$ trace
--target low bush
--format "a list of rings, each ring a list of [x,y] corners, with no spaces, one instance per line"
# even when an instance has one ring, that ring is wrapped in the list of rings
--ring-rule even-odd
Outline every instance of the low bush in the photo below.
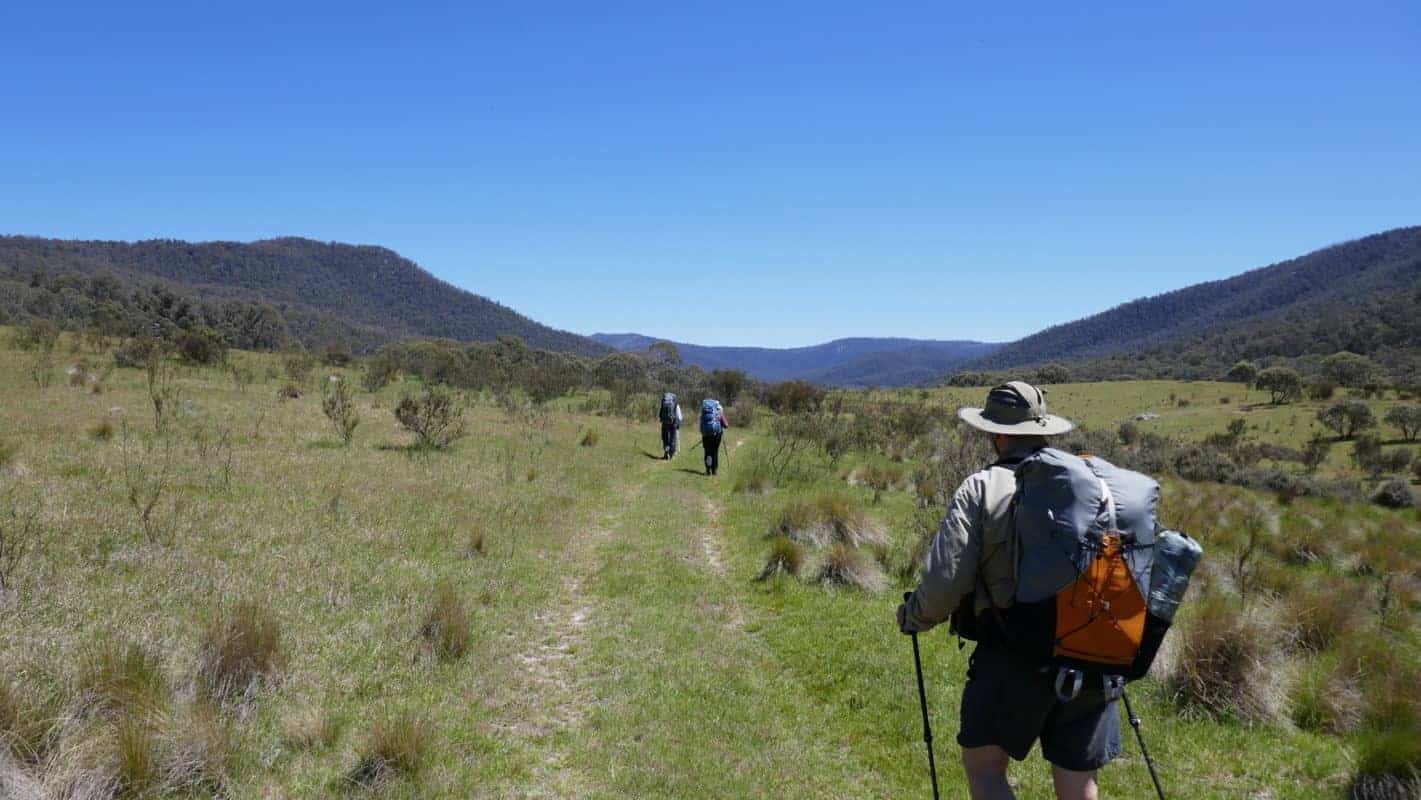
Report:
[[[764,470],[741,470],[736,473],[732,486],[732,491],[737,493],[759,495],[769,494],[774,488],[773,480]]]
[[[805,560],[804,548],[797,542],[789,538],[781,536],[773,538],[770,552],[765,565],[757,579],[763,581],[780,575],[799,576]]]
[[[322,384],[322,411],[341,440],[346,446],[352,441],[354,431],[360,422],[359,413],[354,401],[352,390],[347,380],[339,376],[333,375]]]
[[[1318,576],[1302,583],[1281,601],[1279,611],[1287,642],[1292,647],[1305,652],[1318,653],[1331,648],[1336,642],[1361,626],[1367,613],[1353,582],[1339,577]]]
[[[402,397],[394,410],[394,415],[403,428],[414,434],[420,447],[434,449],[444,449],[465,435],[462,409],[458,406],[454,397],[449,391],[436,387],[429,387],[420,395]]]
[[[300,399],[303,395],[302,390],[293,384],[287,383],[278,389],[276,396],[278,400],[289,400]]]
[[[1292,695],[1290,706],[1290,718],[1300,729],[1328,733],[1336,735],[1351,732],[1361,724],[1364,713],[1365,698],[1353,678],[1339,670],[1334,659],[1323,658],[1306,665],[1299,676]]]
[[[1409,484],[1405,479],[1393,478],[1383,482],[1372,493],[1371,500],[1378,505],[1395,509],[1416,507],[1421,504],[1416,491]]]
[[[361,745],[357,762],[347,775],[350,782],[363,787],[371,786],[396,775],[413,775],[419,772],[424,762],[431,734],[428,725],[422,720],[406,714],[397,714],[375,722]]]
[[[436,588],[419,630],[420,636],[430,650],[439,660],[450,661],[462,658],[467,652],[470,636],[468,617],[462,598],[451,585],[442,584]]]
[[[600,433],[594,428],[587,428],[584,432],[579,441],[580,447],[593,447],[597,445],[600,439]]]
[[[829,493],[810,500],[796,500],[783,508],[775,527],[775,533],[815,546],[824,546],[835,542],[848,544],[855,547],[884,542],[887,534],[880,523],[869,517],[855,499],[841,493]]]
[[[250,600],[224,608],[210,615],[204,623],[199,638],[197,661],[197,686],[206,697],[221,700],[239,698],[249,695],[259,688],[261,682],[274,676],[283,663],[280,625],[267,609]]]

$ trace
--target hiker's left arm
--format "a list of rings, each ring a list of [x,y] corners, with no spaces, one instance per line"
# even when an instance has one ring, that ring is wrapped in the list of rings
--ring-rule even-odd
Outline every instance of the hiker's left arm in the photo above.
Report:
[[[899,627],[906,632],[925,631],[947,620],[960,601],[974,589],[981,536],[980,525],[984,486],[979,476],[971,476],[955,493],[947,515],[939,528],[927,557],[922,578],[916,590],[902,608]]]

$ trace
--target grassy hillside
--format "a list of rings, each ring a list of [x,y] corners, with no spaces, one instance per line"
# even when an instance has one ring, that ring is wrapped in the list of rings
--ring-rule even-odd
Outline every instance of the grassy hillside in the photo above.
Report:
[[[461,398],[469,435],[442,452],[416,448],[391,411],[417,385],[407,381],[355,398],[361,422],[345,447],[322,414],[316,377],[301,398],[279,401],[276,357],[236,353],[258,378],[249,385],[213,368],[180,371],[160,430],[143,370],[117,370],[42,389],[26,379],[27,355],[0,348],[0,517],[7,535],[29,530],[27,553],[7,575],[0,615],[0,780],[20,797],[88,786],[86,797],[341,797],[910,797],[928,792],[910,648],[891,623],[899,592],[912,581],[915,550],[943,512],[912,486],[945,468],[936,458],[974,443],[942,429],[837,456],[808,450],[788,463],[774,418],[730,429],[726,466],[717,480],[701,476],[696,451],[661,462],[654,423],[608,416],[607,397],[578,394],[541,408],[490,396]],[[1201,536],[1209,553],[1167,664],[1133,690],[1171,798],[1339,798],[1373,755],[1369,731],[1402,731],[1415,707],[1420,520],[1416,514],[1302,497],[1286,505],[1267,493],[1168,480],[1168,519]],[[1234,412],[1206,402],[1217,387],[1157,383],[1055,388],[1051,402],[1065,415],[1103,425],[1175,394],[1191,401],[1162,410],[1159,424],[1195,436]],[[945,797],[966,797],[952,744],[967,652],[936,631],[923,642]],[[1245,650],[1239,673],[1246,694],[1227,703],[1183,691],[1214,618],[1269,646]],[[799,573],[759,580],[779,525],[828,506],[864,538],[860,547],[799,544]],[[1105,796],[1146,797],[1149,779],[1129,738],[1124,757],[1101,774]],[[1013,771],[1024,797],[1046,795],[1050,776],[1038,757]],[[889,401],[939,406],[959,398],[939,391],[884,394]],[[1367,677],[1352,682],[1351,651],[1377,654]],[[1237,555],[1250,529],[1264,541],[1239,572]],[[1247,417],[1268,427],[1287,418],[1259,408]],[[1327,619],[1325,643],[1296,644]],[[232,639],[241,624],[266,636]]]
[[[1204,283],[1128,303],[1077,321],[1052,327],[1006,345],[976,363],[981,368],[1000,369],[1053,361],[1076,361],[1127,353],[1136,357],[1107,362],[1119,374],[1219,375],[1236,358],[1325,355],[1342,350],[1392,356],[1386,360],[1414,367],[1421,342],[1421,329],[1417,329],[1414,296],[1421,288],[1421,226],[1376,234],[1218,281]],[[1391,313],[1377,313],[1398,303],[1402,305]]]
[[[414,336],[447,338],[464,341],[488,341],[504,335],[518,336],[534,347],[596,356],[611,350],[582,336],[546,327],[495,302],[439,280],[414,263],[385,248],[288,238],[245,243],[154,240],[140,242],[74,241],[12,236],[0,238],[0,314],[74,318],[86,327],[94,311],[73,305],[98,307],[154,281],[196,301],[250,301],[272,306],[295,335],[310,344],[341,335],[369,348],[385,341]],[[115,289],[106,285],[95,289],[77,282],[57,301],[32,290],[49,287],[56,295],[64,291],[51,285],[60,276],[106,276],[121,284]]]

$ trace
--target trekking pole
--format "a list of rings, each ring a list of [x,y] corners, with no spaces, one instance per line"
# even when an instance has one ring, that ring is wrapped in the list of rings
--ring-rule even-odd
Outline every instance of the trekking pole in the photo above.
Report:
[[[910,633],[912,641],[918,689],[923,722],[924,740],[928,755],[934,800],[939,800],[939,791],[935,767],[935,758],[932,743],[932,737],[917,635],[916,631]],[[912,597],[912,592],[905,592],[903,597],[905,604]]]
[[[1129,699],[1122,684],[1121,694],[1126,710],[1129,722],[1134,730],[1141,749],[1142,756],[1148,769],[1158,796],[1162,800],[1166,799],[1152,759],[1148,752],[1141,730],[1141,720],[1134,712]]]

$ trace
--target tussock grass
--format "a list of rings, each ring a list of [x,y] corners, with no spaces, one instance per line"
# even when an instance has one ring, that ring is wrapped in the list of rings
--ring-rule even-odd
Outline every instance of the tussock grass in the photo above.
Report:
[[[114,772],[117,790],[114,795],[120,798],[141,797],[159,785],[164,778],[158,739],[147,720],[140,715],[131,713],[120,719],[115,726],[112,739]]]
[[[7,752],[15,759],[29,763],[41,761],[57,741],[59,725],[63,717],[62,702],[58,694],[44,683],[33,679],[21,680],[0,672],[0,761]]]
[[[203,625],[199,639],[196,676],[197,687],[203,695],[216,700],[237,699],[255,693],[262,681],[274,675],[284,662],[281,646],[281,631],[279,623],[266,608],[252,601],[245,601],[222,609],[210,615]]]
[[[483,528],[479,527],[474,527],[469,532],[468,537],[466,542],[465,553],[471,557],[487,555],[487,538]]]
[[[1290,714],[1293,722],[1304,730],[1343,734],[1356,730],[1364,721],[1366,699],[1354,676],[1341,669],[1336,658],[1320,658],[1304,666],[1293,691],[1290,706]]]
[[[1278,663],[1279,647],[1277,625],[1256,609],[1245,610],[1223,596],[1215,594],[1203,600],[1186,627],[1171,634],[1176,641],[1166,685],[1175,702],[1185,709],[1220,718],[1234,718],[1253,721],[1270,721],[1276,718],[1282,705],[1281,680],[1283,676]]]
[[[1358,768],[1348,789],[1349,800],[1412,800],[1421,795],[1421,725],[1395,729],[1366,731],[1360,738]]]
[[[737,472],[732,483],[732,491],[739,494],[766,495],[773,491],[774,483],[771,477],[763,472],[757,471],[745,471]]]
[[[806,559],[805,551],[802,545],[787,537],[777,537],[772,540],[771,549],[764,567],[756,580],[764,581],[780,575],[795,577],[799,576]]]
[[[301,750],[314,750],[323,749],[333,744],[339,736],[340,728],[338,720],[321,708],[313,707],[298,711],[284,720],[284,739],[288,746]]]
[[[846,543],[840,542],[832,547],[827,554],[815,578],[816,582],[834,585],[851,587],[874,593],[881,591],[885,588],[885,579],[876,562],[864,556],[859,549]]]
[[[221,796],[227,782],[227,774],[234,751],[232,735],[219,711],[206,703],[196,703],[168,730],[164,738],[164,784],[166,789],[186,793],[198,793]]]
[[[431,737],[430,726],[423,720],[408,714],[396,714],[376,722],[369,731],[361,745],[356,763],[346,776],[350,782],[362,787],[372,786],[397,775],[414,776],[420,771],[425,760]]]
[[[166,707],[169,697],[167,681],[159,658],[139,643],[108,639],[103,641],[82,661],[73,685],[74,693],[81,709],[114,716],[125,713],[148,713]]]
[[[90,425],[88,429],[89,438],[99,441],[107,441],[113,438],[116,431],[112,421],[108,419],[101,419]]]
[[[1348,580],[1335,577],[1321,576],[1309,581],[1301,582],[1279,602],[1280,622],[1285,630],[1286,642],[1294,649],[1314,653],[1322,652],[1332,647],[1337,641],[1363,624],[1367,611],[1362,604],[1362,598]]]
[[[580,447],[593,447],[597,445],[600,439],[600,435],[596,428],[588,428],[583,433],[579,441]]]
[[[450,584],[440,584],[435,590],[432,600],[419,630],[419,634],[433,654],[442,661],[452,661],[463,657],[469,648],[470,628],[467,611],[463,599]]]
[[[881,523],[869,516],[854,498],[840,493],[828,493],[809,500],[802,499],[793,501],[783,508],[774,528],[775,533],[818,548],[834,543],[844,543],[856,547],[886,542],[886,531]]]
[[[15,460],[20,448],[19,442],[2,434],[0,434],[0,468],[8,468],[15,464]]]

